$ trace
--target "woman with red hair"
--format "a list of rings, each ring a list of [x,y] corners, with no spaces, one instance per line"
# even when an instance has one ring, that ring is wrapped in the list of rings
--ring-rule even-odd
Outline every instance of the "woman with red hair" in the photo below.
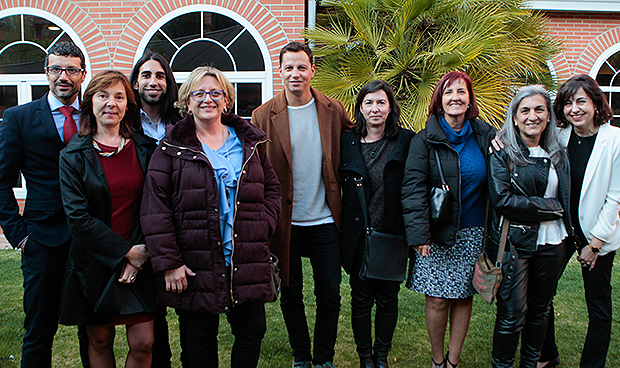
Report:
[[[487,195],[487,180],[486,159],[490,142],[496,130],[487,123],[476,118],[479,113],[470,77],[462,72],[452,71],[443,76],[437,84],[433,93],[426,127],[412,139],[406,165],[402,191],[402,202],[408,244],[418,251],[406,286],[426,295],[426,322],[432,349],[433,368],[457,367],[470,321],[474,291],[472,283],[475,262],[481,250],[485,218],[485,207]],[[449,187],[447,206],[436,219],[432,219],[428,198],[433,187],[439,187]],[[450,320],[450,335],[448,352],[444,357],[444,339],[448,320]]]

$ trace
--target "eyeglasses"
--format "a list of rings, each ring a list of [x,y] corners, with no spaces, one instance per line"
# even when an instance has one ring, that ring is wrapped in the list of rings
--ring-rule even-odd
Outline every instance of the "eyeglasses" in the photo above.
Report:
[[[52,66],[49,66],[45,68],[50,74],[55,75],[60,75],[64,71],[67,75],[72,76],[76,76],[83,72],[86,69],[82,69],[73,67],[64,68]]]
[[[208,91],[197,90],[199,91],[194,91],[190,92],[190,94],[193,100],[197,102],[201,102],[205,100],[208,94],[211,98],[214,101],[218,101],[222,99],[225,95],[225,92],[222,90],[218,90]]]

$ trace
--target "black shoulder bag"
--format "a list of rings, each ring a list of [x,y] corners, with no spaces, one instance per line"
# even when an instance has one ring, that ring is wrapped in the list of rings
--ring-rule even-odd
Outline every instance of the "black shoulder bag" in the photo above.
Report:
[[[363,213],[366,229],[365,247],[363,259],[359,274],[360,278],[377,280],[401,282],[405,280],[407,275],[407,265],[409,249],[404,235],[397,235],[378,232],[370,226],[368,211],[364,190],[362,177],[355,177],[356,188]]]
[[[450,189],[445,179],[440,159],[438,154],[437,149],[433,148],[442,183],[441,187],[430,187],[429,200],[430,217],[432,221],[445,220],[447,219],[448,215],[449,195]]]

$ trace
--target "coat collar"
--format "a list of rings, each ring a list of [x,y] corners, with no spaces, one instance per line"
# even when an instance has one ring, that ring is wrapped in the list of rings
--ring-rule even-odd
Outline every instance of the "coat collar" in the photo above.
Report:
[[[48,134],[52,139],[59,149],[64,145],[58,133],[52,114],[51,109],[48,102],[48,93],[38,100],[34,101],[36,111],[36,115],[38,116],[41,121],[44,128]]]
[[[192,114],[187,116],[174,125],[167,126],[167,133],[163,141],[175,146],[187,147],[198,151],[202,151],[202,146],[196,135],[196,129]],[[266,134],[259,128],[249,123],[244,119],[236,115],[231,114],[222,116],[222,124],[233,128],[242,142],[253,144],[262,140],[266,139]]]
[[[278,139],[282,144],[286,159],[292,168],[292,149],[290,137],[290,129],[288,115],[287,102],[285,92],[282,91],[273,98],[273,103],[271,106],[271,122]],[[331,110],[331,101],[323,94],[317,90],[311,87],[311,92],[314,99],[317,112],[322,145],[325,146],[325,142],[332,142],[331,129],[326,129],[323,125],[332,123],[327,117],[328,111]]]
[[[581,195],[586,192],[593,181],[595,173],[597,170],[604,150],[612,148],[607,147],[607,139],[612,132],[609,130],[614,129],[609,123],[599,125],[599,128],[591,154],[587,164],[582,186]],[[572,129],[569,129],[569,137]]]
[[[489,139],[491,134],[494,129],[492,126],[485,122],[476,118],[470,119],[470,124],[472,128],[474,137],[481,151],[486,159],[488,156],[488,147],[490,143]],[[427,121],[425,129],[427,136],[427,140],[432,143],[439,143],[446,144],[451,147],[450,143],[446,137],[439,123],[437,115],[431,115]]]
[[[350,170],[358,173],[364,177],[368,175],[366,166],[361,151],[361,145],[360,143],[361,137],[356,131],[351,131],[344,133],[344,145],[341,160],[343,161],[339,170]],[[408,152],[406,152],[404,148],[411,138],[403,128],[399,128],[399,132],[396,138],[396,143],[391,151],[387,162],[395,161],[405,164]]]

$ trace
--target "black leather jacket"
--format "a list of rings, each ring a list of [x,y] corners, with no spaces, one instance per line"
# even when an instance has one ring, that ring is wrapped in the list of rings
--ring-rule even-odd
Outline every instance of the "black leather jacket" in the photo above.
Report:
[[[521,141],[524,154],[531,163],[524,166],[514,165],[511,173],[509,169],[509,157],[506,151],[494,152],[489,159],[488,179],[490,203],[493,209],[492,214],[492,222],[489,233],[491,240],[489,247],[490,253],[495,253],[499,242],[501,231],[499,221],[502,214],[511,220],[509,238],[521,258],[537,251],[537,239],[540,222],[554,220],[562,218],[569,236],[574,234],[571,224],[569,207],[570,199],[570,171],[566,152],[562,152],[562,165],[555,166],[559,181],[558,198],[544,198],[548,181],[551,158],[535,158],[529,157],[529,151]]]

